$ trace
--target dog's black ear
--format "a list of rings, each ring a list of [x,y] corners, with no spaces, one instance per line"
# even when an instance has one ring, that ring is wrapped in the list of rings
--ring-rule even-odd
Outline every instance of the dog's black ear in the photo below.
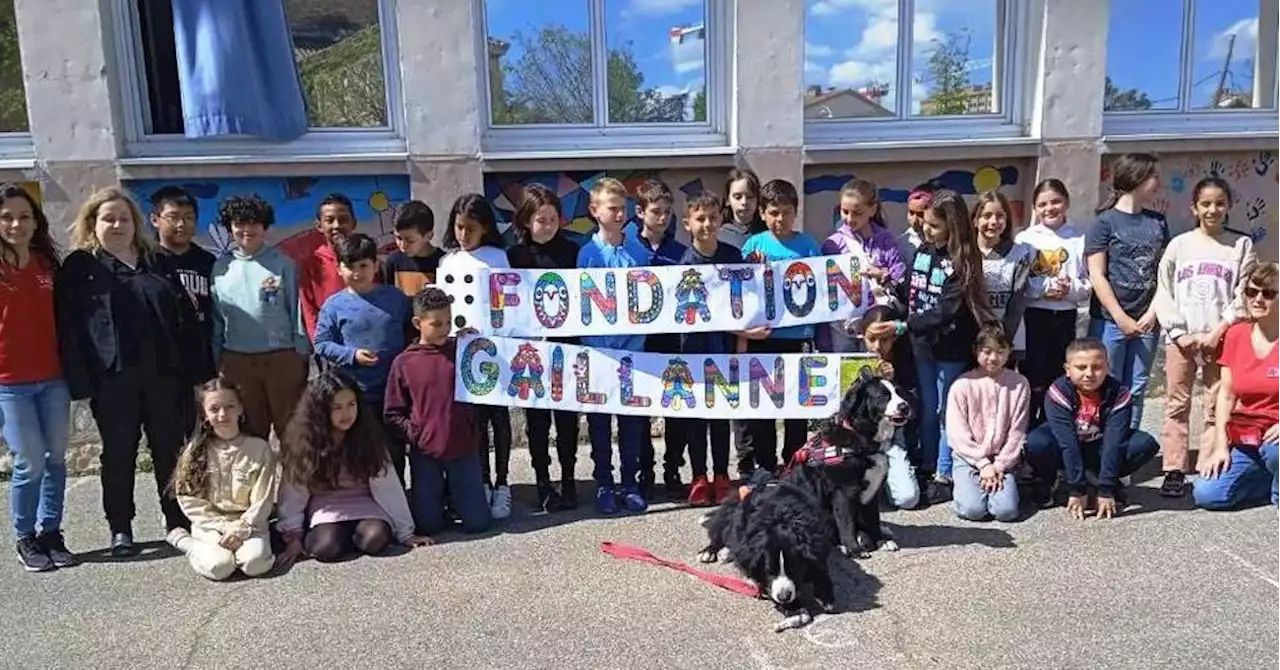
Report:
[[[864,382],[872,379],[877,376],[871,365],[866,365],[859,368],[858,380]]]

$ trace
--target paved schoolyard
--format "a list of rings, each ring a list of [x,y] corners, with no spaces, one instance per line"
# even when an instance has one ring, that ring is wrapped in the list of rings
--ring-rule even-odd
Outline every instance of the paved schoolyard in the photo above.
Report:
[[[512,518],[503,531],[473,539],[445,536],[442,544],[401,555],[326,565],[304,561],[282,576],[220,584],[205,582],[157,543],[133,562],[119,563],[99,554],[106,543],[96,477],[69,482],[67,535],[71,548],[87,553],[85,565],[51,574],[26,575],[12,558],[0,562],[0,668],[776,668],[1210,668],[1214,670],[1276,668],[1278,639],[1277,512],[1268,507],[1223,515],[1169,508],[1147,482],[1133,493],[1136,506],[1118,520],[1071,522],[1060,507],[1015,524],[961,524],[945,508],[888,514],[906,548],[859,562],[838,561],[840,614],[822,618],[806,630],[772,633],[777,617],[769,606],[661,568],[608,558],[597,549],[606,540],[640,545],[663,557],[692,561],[703,539],[693,510],[660,505],[645,515],[600,519],[590,513]],[[159,540],[158,508],[148,474],[139,477],[139,541]],[[517,503],[532,503],[527,451],[512,455]],[[581,463],[580,490],[587,500],[589,468]]]

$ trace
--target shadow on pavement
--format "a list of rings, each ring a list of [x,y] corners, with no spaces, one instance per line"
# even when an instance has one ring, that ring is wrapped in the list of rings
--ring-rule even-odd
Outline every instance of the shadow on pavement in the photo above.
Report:
[[[993,548],[1016,548],[1013,536],[1001,529],[984,527],[981,523],[965,522],[957,522],[963,525],[895,526],[894,530],[899,542],[903,548],[928,548],[950,546],[961,546],[977,544]]]
[[[78,561],[85,564],[145,562],[179,557],[181,555],[163,541],[152,541],[134,544],[139,551],[136,556],[126,557],[115,557],[111,555],[109,547],[75,555]]]

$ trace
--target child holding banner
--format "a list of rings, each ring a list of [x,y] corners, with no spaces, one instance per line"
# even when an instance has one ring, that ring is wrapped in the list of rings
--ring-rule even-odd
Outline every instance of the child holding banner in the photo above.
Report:
[[[758,207],[760,192],[760,182],[758,177],[751,169],[735,168],[728,173],[725,186],[724,206],[722,219],[723,223],[718,234],[718,240],[736,249],[741,249],[749,237],[766,229],[760,217]]]
[[[570,411],[525,408],[526,430],[540,507],[543,511],[575,508],[578,503],[574,474],[579,426],[577,413]],[[556,270],[576,268],[579,246],[565,235],[561,227],[561,202],[554,192],[538,183],[525,186],[522,202],[513,217],[512,227],[519,242],[507,251],[510,267]],[[556,448],[561,474],[561,482],[559,492],[552,486],[550,472],[550,434],[553,418],[556,432]],[[577,337],[559,337],[550,341],[578,344]]]
[[[972,365],[972,349],[979,323],[991,318],[981,256],[976,240],[976,229],[970,221],[968,208],[959,193],[943,190],[935,194],[925,214],[922,230],[925,240],[914,258],[904,302],[909,307],[906,320],[870,324],[865,330],[868,337],[910,334],[916,363],[921,401],[920,433],[922,457],[921,474],[933,473],[925,497],[931,505],[950,500],[952,457],[945,435],[944,416],[947,395],[953,382]]]
[[[442,246],[447,252],[438,269],[438,276],[468,276],[489,268],[509,268],[509,264],[493,211],[482,194],[470,193],[459,197],[452,206]],[[511,493],[508,483],[509,462],[512,439],[509,412],[505,406],[486,406],[476,407],[476,417],[478,421],[484,480],[490,491],[491,513],[494,519],[505,519],[511,514]],[[489,462],[490,445],[489,430],[492,426],[493,469],[491,474]]]
[[[730,448],[730,422],[723,419],[667,419],[668,443],[672,432],[681,434],[687,443],[694,477],[687,501],[696,506],[718,504],[728,496],[731,487],[728,472]],[[690,235],[691,242],[679,265],[716,265],[742,263],[740,250],[718,240],[721,204],[719,198],[711,193],[704,193],[687,200],[683,224]],[[693,362],[696,354],[729,354],[734,352],[734,336],[724,332],[696,332],[679,335],[679,350]],[[708,433],[710,440],[713,480],[708,482],[707,473]]]
[[[809,234],[793,229],[800,199],[794,185],[784,180],[772,180],[761,188],[761,206],[767,230],[749,238],[741,251],[748,262],[778,261],[818,256],[822,253],[817,242]],[[772,419],[747,420],[745,433],[746,443],[739,443],[739,475],[746,478],[756,466],[775,472],[778,465],[776,422]],[[799,325],[773,330],[758,328],[743,334],[745,345],[740,351],[775,354],[801,353],[813,338],[814,325]],[[784,464],[807,440],[807,421],[803,419],[785,419],[784,424],[784,437],[781,456]],[[789,283],[786,291],[793,290]]]
[[[624,234],[625,214],[627,193],[623,184],[615,179],[606,177],[597,181],[590,191],[590,211],[598,226],[597,232],[581,247],[576,264],[581,268],[621,268],[642,267],[648,253],[637,240]],[[640,490],[637,478],[640,450],[647,421],[643,416],[617,415],[618,445],[622,486],[622,504],[628,511],[641,512],[647,510],[647,503]],[[615,514],[618,510],[617,492],[614,487],[612,459],[612,434],[613,414],[589,413],[588,421],[596,485],[596,507],[601,514]],[[582,336],[583,345],[636,352],[644,351],[645,336],[632,334]],[[607,299],[596,293],[600,301]]]
[[[636,195],[638,223],[629,232],[647,252],[641,266],[666,266],[679,264],[686,251],[684,246],[675,240],[674,230],[669,226],[673,205],[673,196],[668,186],[659,180],[650,179],[641,186]],[[682,431],[671,429],[680,423],[666,418],[664,422],[664,488],[669,497],[684,497],[684,486],[680,476],[686,442]],[[655,465],[656,456],[650,429],[646,427],[641,444],[639,480],[642,494],[647,499],[652,499],[656,480]],[[680,337],[678,333],[648,334],[645,343],[645,352],[671,354],[679,352]]]

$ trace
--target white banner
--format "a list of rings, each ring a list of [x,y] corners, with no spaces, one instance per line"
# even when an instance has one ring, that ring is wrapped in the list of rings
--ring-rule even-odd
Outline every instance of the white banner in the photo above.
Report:
[[[760,326],[781,327],[835,322],[859,315],[874,302],[868,283],[862,276],[860,259],[852,254],[755,264],[672,266],[611,269],[598,268],[553,270],[497,269],[462,275],[438,275],[437,284],[454,298],[455,327],[471,327],[483,334],[510,337],[541,337],[744,330]]]
[[[697,418],[826,418],[838,409],[841,396],[841,356],[825,354],[664,354],[620,351],[549,342],[468,335],[458,341],[456,400],[468,403],[564,410],[580,412]]]

